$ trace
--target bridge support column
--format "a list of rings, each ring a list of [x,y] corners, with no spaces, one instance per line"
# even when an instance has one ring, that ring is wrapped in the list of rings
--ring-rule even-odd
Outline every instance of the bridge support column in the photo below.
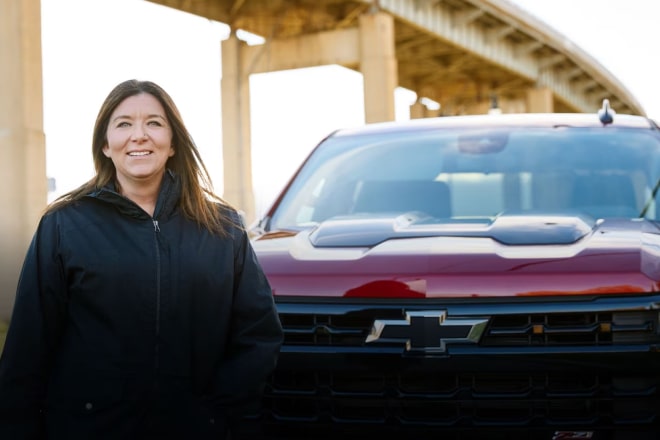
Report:
[[[425,118],[426,116],[426,107],[422,102],[418,101],[417,101],[410,106],[410,119],[418,119]]]
[[[553,97],[552,91],[546,87],[542,87],[538,88],[534,88],[527,91],[527,113],[550,113],[554,112]]]
[[[248,224],[255,220],[255,205],[253,191],[251,149],[249,72],[245,71],[244,54],[247,44],[238,39],[233,31],[229,38],[222,42],[221,50],[222,54],[222,77],[221,84],[222,114],[224,191],[223,198],[235,207],[243,212]]]
[[[467,103],[462,106],[463,110],[462,114],[471,115],[477,115],[488,114],[491,109],[491,104],[489,100],[484,99],[471,103]]]
[[[527,111],[527,107],[526,103],[524,99],[501,99],[499,105],[501,109],[502,113],[524,113]]]
[[[27,247],[47,202],[47,190],[45,140],[43,128],[43,107],[41,41],[41,0],[3,0],[0,5],[0,92],[0,149],[2,156],[0,163],[0,204],[3,213],[0,217],[0,319],[7,320],[10,316],[18,278]]]
[[[360,38],[360,70],[363,74],[364,82],[365,122],[369,123],[374,122],[393,121],[395,117],[394,91],[398,84],[397,62],[395,53],[394,30],[394,20],[392,16],[383,12],[376,12],[362,15],[359,20]]]
[[[416,119],[436,117],[440,115],[440,110],[431,110],[424,104],[418,100],[410,106],[410,119]]]

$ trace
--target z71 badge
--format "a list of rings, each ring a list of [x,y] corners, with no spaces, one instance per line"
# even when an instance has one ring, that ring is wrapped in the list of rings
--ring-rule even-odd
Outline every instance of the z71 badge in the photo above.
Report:
[[[557,431],[553,434],[552,440],[567,440],[590,439],[594,436],[592,431]]]

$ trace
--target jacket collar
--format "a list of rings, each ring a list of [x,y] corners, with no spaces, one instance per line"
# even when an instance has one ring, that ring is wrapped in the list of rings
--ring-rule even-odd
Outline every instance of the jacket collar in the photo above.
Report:
[[[163,176],[153,217],[155,219],[164,220],[173,215],[179,203],[181,191],[181,187],[180,178],[172,171],[167,169]],[[148,214],[135,203],[117,192],[115,184],[116,183],[112,182],[89,194],[88,196],[103,202],[111,204],[122,214],[133,218],[146,219],[152,218]]]

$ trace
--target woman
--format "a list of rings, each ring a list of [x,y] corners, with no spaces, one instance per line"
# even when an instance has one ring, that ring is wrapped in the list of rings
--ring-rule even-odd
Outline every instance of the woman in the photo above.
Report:
[[[210,177],[171,97],[153,82],[130,80],[115,86],[101,107],[94,127],[92,151],[96,173],[93,179],[53,202],[42,218],[26,256],[17,291],[15,305],[0,366],[0,439],[218,439],[225,438],[231,424],[256,407],[266,379],[274,367],[283,336],[269,285],[257,261],[237,212],[212,193]]]

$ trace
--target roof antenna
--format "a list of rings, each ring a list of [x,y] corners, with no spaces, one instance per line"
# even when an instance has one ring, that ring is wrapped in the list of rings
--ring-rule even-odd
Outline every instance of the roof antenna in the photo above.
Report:
[[[608,99],[604,99],[602,107],[598,112],[598,117],[602,124],[607,125],[612,123],[614,116],[616,112],[610,108],[610,104]]]

